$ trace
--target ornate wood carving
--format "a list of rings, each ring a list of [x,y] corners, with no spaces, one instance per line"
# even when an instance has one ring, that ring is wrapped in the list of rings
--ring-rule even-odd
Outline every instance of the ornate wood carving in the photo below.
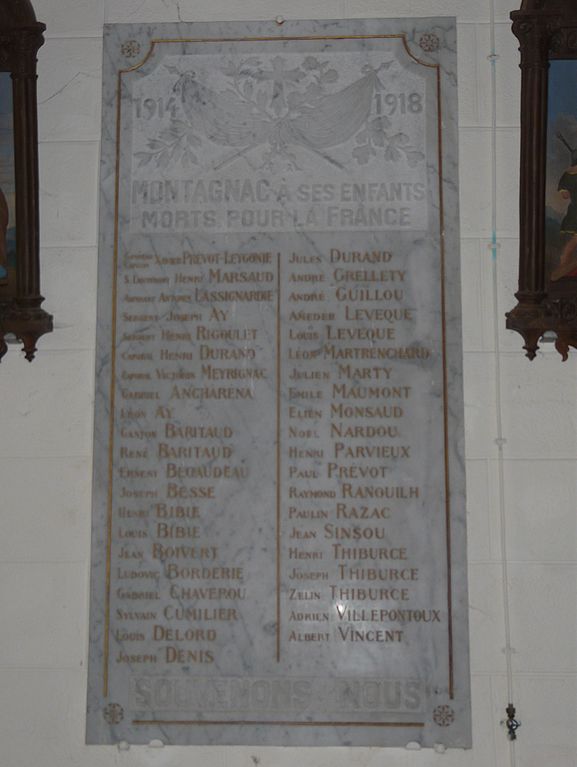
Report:
[[[37,109],[36,79],[37,52],[44,41],[45,25],[37,21],[30,0],[0,0],[0,72],[10,72],[12,82],[15,187],[16,239],[16,260],[15,277],[0,287],[0,360],[7,351],[5,337],[12,334],[22,342],[26,358],[30,361],[35,357],[37,339],[52,330],[52,317],[41,308],[43,298],[40,292],[39,249],[39,205]]]
[[[577,3],[573,0],[524,0],[520,10],[512,12],[513,32],[520,42],[522,79],[521,112],[520,242],[518,305],[507,314],[507,327],[520,333],[525,341],[525,349],[530,360],[535,357],[539,340],[545,332],[554,332],[557,337],[556,347],[565,360],[570,347],[577,348],[577,278],[568,278],[553,282],[547,273],[546,252],[546,196],[548,95],[550,62],[556,59],[577,59]]]

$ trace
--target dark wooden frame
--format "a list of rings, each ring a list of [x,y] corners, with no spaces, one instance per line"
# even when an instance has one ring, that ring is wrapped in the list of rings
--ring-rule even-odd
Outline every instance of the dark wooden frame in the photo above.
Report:
[[[528,358],[534,359],[540,339],[547,331],[556,334],[556,348],[566,360],[571,346],[577,349],[577,282],[561,284],[548,283],[546,268],[545,209],[549,62],[554,59],[577,59],[577,0],[523,0],[520,10],[512,12],[513,31],[520,43],[522,79],[521,112],[520,244],[518,305],[507,315],[507,327],[523,335]]]
[[[38,130],[37,125],[37,53],[44,41],[45,25],[37,21],[30,0],[0,0],[0,72],[10,72],[12,78],[14,135],[16,214],[16,284],[2,287],[0,291],[0,360],[7,351],[6,336],[11,335],[21,340],[26,358],[30,361],[34,358],[38,337],[52,331],[52,317],[40,307],[44,299],[40,293],[39,236]]]

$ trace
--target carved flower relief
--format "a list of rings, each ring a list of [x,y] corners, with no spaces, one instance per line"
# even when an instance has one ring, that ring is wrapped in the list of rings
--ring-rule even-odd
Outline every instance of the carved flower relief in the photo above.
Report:
[[[434,710],[433,715],[433,719],[438,726],[443,727],[447,727],[451,725],[455,720],[455,713],[451,706],[447,705],[438,705]]]
[[[432,53],[440,49],[440,39],[436,34],[432,33],[425,33],[420,37],[419,41],[419,45],[422,50],[428,53]]]

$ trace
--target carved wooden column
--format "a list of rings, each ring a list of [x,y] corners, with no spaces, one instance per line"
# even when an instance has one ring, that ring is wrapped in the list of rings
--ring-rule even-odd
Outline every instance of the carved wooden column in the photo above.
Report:
[[[519,303],[508,315],[507,327],[518,331],[523,336],[528,358],[533,359],[538,348],[538,341],[543,333],[540,305],[545,297],[545,265],[543,255],[545,251],[545,219],[546,155],[545,150],[547,139],[547,107],[549,62],[548,53],[551,33],[550,18],[545,23],[542,15],[537,10],[533,16],[522,10],[511,14],[513,21],[513,31],[520,43],[522,79],[521,115],[532,115],[532,119],[522,119],[521,134],[520,221],[519,290],[515,295]]]
[[[52,317],[41,308],[43,298],[40,291],[39,238],[39,200],[36,66],[38,50],[44,41],[45,25],[37,21],[30,0],[0,0],[0,70],[10,72],[12,78],[16,227],[16,284],[0,297],[0,359],[6,351],[5,335],[12,334],[22,341],[26,358],[30,361],[34,358],[38,337],[52,330]]]
[[[555,333],[557,349],[566,360],[570,346],[577,348],[577,281],[572,271],[567,269],[566,276],[554,276],[552,267],[547,258],[557,258],[571,250],[571,243],[565,248],[572,232],[560,231],[565,240],[563,247],[558,245],[548,254],[547,203],[547,155],[548,141],[555,137],[555,126],[548,124],[550,67],[552,60],[577,60],[577,3],[573,0],[523,0],[521,9],[512,13],[513,31],[520,43],[522,79],[521,114],[520,240],[518,305],[507,315],[507,327],[523,335],[528,358],[533,359],[537,352],[539,339],[547,332]]]

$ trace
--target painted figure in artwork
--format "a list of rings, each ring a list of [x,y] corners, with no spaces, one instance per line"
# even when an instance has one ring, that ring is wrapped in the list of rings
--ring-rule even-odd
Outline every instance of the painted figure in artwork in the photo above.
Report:
[[[561,235],[566,239],[561,255],[559,265],[552,271],[551,280],[556,281],[564,277],[577,277],[577,150],[571,147],[562,134],[558,133],[557,137],[570,152],[570,163],[559,180],[558,190],[564,200],[569,201],[569,205],[561,224]]]

